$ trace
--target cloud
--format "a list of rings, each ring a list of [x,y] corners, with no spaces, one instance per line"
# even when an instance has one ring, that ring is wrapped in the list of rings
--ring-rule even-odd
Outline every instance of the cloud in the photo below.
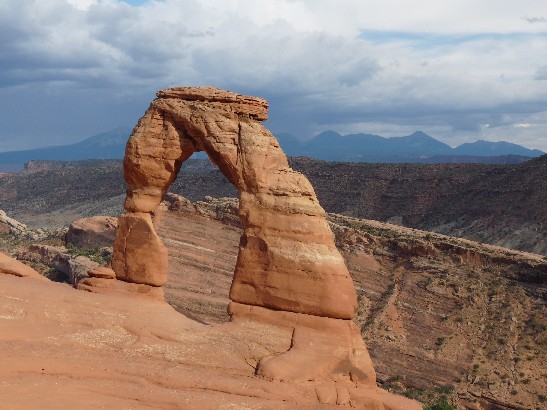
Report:
[[[535,74],[534,79],[537,80],[547,80],[547,65],[545,65],[543,66],[538,68]]]
[[[80,10],[88,10],[90,6],[97,3],[97,1],[95,0],[66,0],[69,4]]]
[[[529,23],[535,24],[538,23],[547,23],[547,18],[543,17],[525,17],[524,19]]]
[[[109,0],[5,0],[0,3],[0,37],[5,40],[0,47],[0,115],[5,135],[28,135],[28,142],[40,128],[44,145],[84,137],[138,118],[158,88],[176,85],[210,85],[269,98],[271,109],[269,127],[307,137],[328,127],[341,131],[371,132],[366,126],[381,134],[413,132],[416,128],[453,141],[483,135],[486,122],[489,133],[502,130],[515,140],[522,131],[531,142],[541,127],[515,128],[511,124],[546,123],[547,85],[542,80],[547,78],[546,62],[540,58],[547,47],[547,35],[538,20],[543,5],[535,0],[500,4],[496,1],[431,1],[375,0],[364,2],[356,0],[229,0],[152,0],[144,2]],[[31,107],[40,127],[30,124],[16,111]]]

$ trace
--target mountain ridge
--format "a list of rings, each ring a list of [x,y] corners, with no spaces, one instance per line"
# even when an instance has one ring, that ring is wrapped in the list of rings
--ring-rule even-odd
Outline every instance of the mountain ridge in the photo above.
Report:
[[[466,143],[453,148],[421,131],[417,131],[407,136],[386,138],[375,134],[358,133],[343,135],[331,130],[327,130],[306,141],[301,140],[289,133],[277,133],[276,137],[287,156],[303,156],[328,161],[353,162],[397,163],[519,163],[544,154],[541,150],[529,149],[519,145],[503,141],[495,142],[480,140],[473,143]],[[120,127],[115,129],[92,136],[75,144],[54,146],[27,150],[0,152],[0,172],[11,172],[15,169],[21,169],[24,163],[34,160],[49,160],[72,161],[94,159],[123,159],[126,143],[133,130],[129,127]]]
[[[118,128],[92,136],[74,144],[52,146],[25,150],[0,152],[0,164],[23,164],[35,160],[75,161],[93,159],[119,159],[123,158],[125,150],[125,146],[132,130],[130,127],[118,127]]]
[[[336,163],[306,158],[289,158],[289,166],[305,175],[312,183],[322,205],[326,211],[353,217],[371,219],[427,230],[520,250],[547,255],[546,218],[545,208],[547,189],[545,177],[547,170],[547,155],[519,164],[492,165],[488,164],[392,164]],[[2,209],[29,225],[54,226],[60,209],[67,213],[82,206],[104,215],[105,208],[114,210],[113,215],[121,214],[125,185],[122,174],[122,160],[95,160],[69,163],[33,163],[24,173],[0,175],[0,201]],[[210,161],[189,159],[184,163],[181,171],[171,187],[171,192],[183,195],[192,200],[199,200],[208,195],[215,197],[233,197],[237,195],[232,185]],[[48,214],[47,220],[36,221],[36,214]]]
[[[417,131],[407,136],[386,138],[378,135],[361,133],[343,135],[331,130],[321,133],[307,141],[302,141],[290,134],[282,133],[276,135],[283,150],[290,156],[302,156],[329,161],[352,162],[409,163],[445,163],[447,158],[452,158],[451,163],[461,157],[462,162],[497,163],[505,163],[501,157],[514,157],[511,159],[507,158],[508,163],[515,162],[516,158],[521,162],[544,154],[541,150],[529,149],[519,145],[503,141],[493,142],[481,140],[471,143],[466,143],[454,148],[436,139],[421,131]]]

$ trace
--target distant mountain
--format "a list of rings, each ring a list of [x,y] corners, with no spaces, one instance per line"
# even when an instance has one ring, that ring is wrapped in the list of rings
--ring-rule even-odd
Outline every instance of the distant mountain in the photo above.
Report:
[[[515,144],[504,142],[497,142],[479,141],[453,148],[420,131],[404,137],[385,138],[377,135],[369,134],[356,134],[342,135],[333,131],[326,131],[307,141],[302,141],[289,134],[280,134],[276,135],[281,146],[289,156],[304,156],[329,161],[352,162],[403,163],[506,163],[517,163],[525,161],[543,154],[541,150],[531,150]]]
[[[300,156],[305,143],[301,140],[298,139],[292,135],[287,133],[280,133],[275,135],[283,150],[287,156]]]
[[[543,155],[542,151],[528,149],[516,144],[505,142],[497,142],[479,141],[472,143],[463,144],[455,149],[420,131],[407,136],[387,138],[371,134],[356,134],[342,135],[334,131],[326,131],[307,141],[303,141],[290,134],[284,133],[277,134],[276,137],[285,153],[291,157],[303,156],[328,161],[351,162],[398,163],[487,163],[493,164],[518,163]],[[126,143],[132,131],[130,127],[121,127],[114,130],[93,136],[76,144],[0,153],[0,172],[16,171],[23,168],[23,164],[32,160],[50,160],[73,161],[92,159],[123,159]],[[196,153],[194,158],[207,159],[206,153]]]
[[[531,150],[523,147],[519,145],[502,141],[498,142],[494,142],[479,140],[472,143],[466,143],[459,146],[453,150],[453,154],[460,155],[487,156],[492,156],[513,155],[535,157],[541,156],[545,153],[537,149]]]
[[[120,128],[93,136],[75,144],[56,146],[19,151],[4,152],[0,152],[0,164],[22,164],[32,160],[51,160],[72,161],[90,159],[119,159],[123,158],[127,141],[132,131],[130,127],[120,127]]]
[[[512,155],[489,156],[471,155],[440,155],[424,158],[417,159],[412,163],[429,164],[519,164],[530,160],[533,158],[528,156]]]

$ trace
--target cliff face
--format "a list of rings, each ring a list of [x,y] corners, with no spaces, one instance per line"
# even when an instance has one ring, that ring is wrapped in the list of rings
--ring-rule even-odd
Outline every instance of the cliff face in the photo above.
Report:
[[[547,172],[547,155],[531,161],[517,165],[443,164],[436,165],[331,163],[303,158],[289,158],[290,165],[310,179],[323,206],[329,212],[334,212],[356,217],[380,220],[531,252],[547,255],[547,213],[544,205],[547,201],[547,183],[544,177]],[[63,226],[81,217],[100,214],[117,215],[121,212],[124,188],[120,162],[110,161],[64,163],[60,166],[34,164],[31,168],[37,172],[0,175],[0,206],[14,217],[32,226]],[[227,179],[207,161],[188,160],[171,187],[172,192],[181,194],[192,200],[201,200],[205,195],[235,197],[237,192]]]
[[[291,164],[306,175],[315,186],[319,199],[327,211],[357,217],[391,222],[409,227],[433,231],[512,248],[543,254],[547,254],[547,212],[544,204],[547,203],[547,155],[518,165],[443,164],[439,165],[426,165],[404,164],[399,165],[331,163],[299,158],[293,159]]]

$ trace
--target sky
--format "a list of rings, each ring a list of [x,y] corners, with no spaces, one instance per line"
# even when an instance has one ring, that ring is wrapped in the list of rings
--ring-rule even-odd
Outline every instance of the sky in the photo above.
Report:
[[[344,134],[363,132],[387,137],[409,135],[418,129],[452,146],[481,139],[507,141],[547,151],[547,4],[542,0],[99,0],[0,0],[0,152],[76,142],[120,126],[134,126],[159,90],[171,86],[208,85],[269,99],[271,116],[265,125],[274,133],[287,132],[305,140],[327,129]]]

